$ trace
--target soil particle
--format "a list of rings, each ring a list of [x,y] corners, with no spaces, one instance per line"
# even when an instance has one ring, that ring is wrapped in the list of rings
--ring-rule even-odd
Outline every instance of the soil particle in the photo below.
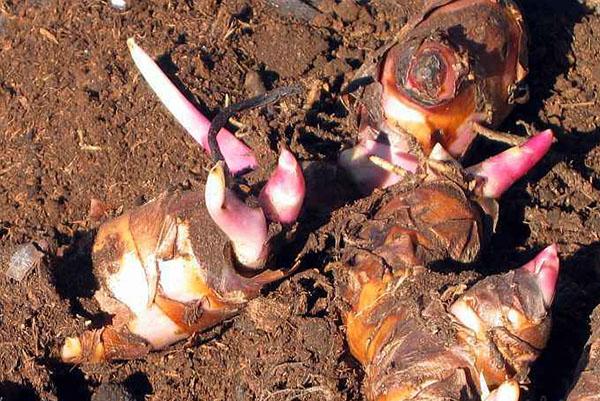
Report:
[[[97,388],[92,397],[90,401],[134,401],[134,399],[124,386],[122,384],[114,383],[103,383]]]
[[[273,26],[260,26],[252,36],[252,41],[250,45],[252,52],[259,62],[264,64],[267,69],[275,72],[282,78],[288,78],[301,76],[307,69],[311,67],[318,55],[328,49],[327,44],[325,40],[305,26],[299,25],[277,25]]]

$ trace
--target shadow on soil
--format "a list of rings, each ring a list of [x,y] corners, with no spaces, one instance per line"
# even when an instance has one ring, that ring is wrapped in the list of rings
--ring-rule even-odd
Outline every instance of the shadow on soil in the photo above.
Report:
[[[33,388],[30,384],[19,384],[12,382],[8,381],[0,382],[0,400],[5,401],[39,401],[40,399]]]
[[[128,391],[134,398],[136,400],[142,401],[145,400],[147,395],[152,394],[153,390],[152,386],[148,378],[144,373],[140,372],[136,372],[128,377],[123,383],[123,384]]]
[[[555,164],[564,160],[586,180],[590,180],[596,189],[600,189],[600,183],[584,162],[588,152],[600,143],[600,130],[589,132],[581,132],[575,131],[565,132],[560,126],[550,126],[540,120],[539,111],[544,108],[544,103],[553,93],[557,79],[568,71],[573,65],[571,53],[575,25],[580,22],[589,12],[576,0],[549,0],[545,1],[527,0],[520,0],[530,32],[529,60],[531,64],[527,81],[530,87],[531,99],[525,104],[517,107],[509,120],[509,124],[513,124],[517,121],[522,120],[529,124],[534,124],[538,128],[552,128],[557,138],[557,142],[536,175],[542,176]]]
[[[91,393],[86,379],[83,373],[79,368],[63,364],[57,363],[52,366],[48,365],[48,367],[51,371],[51,377],[56,389],[56,394],[59,401],[90,401]]]
[[[81,315],[91,320],[92,317],[82,306],[78,298],[91,298],[98,287],[97,283],[92,271],[91,251],[95,232],[91,232],[77,233],[71,241],[69,246],[61,257],[57,257],[53,260],[51,269],[54,285],[61,298],[69,300],[71,313]]]
[[[553,312],[554,323],[549,344],[533,368],[531,376],[532,382],[536,383],[537,391],[533,399],[540,399],[545,396],[547,400],[552,401],[564,400],[573,382],[573,376],[579,359],[590,334],[589,319],[593,310],[600,302],[600,271],[599,267],[600,253],[600,241],[591,245],[584,247],[571,257],[567,259],[561,259],[561,273]]]
[[[531,116],[536,116],[538,111],[543,108],[543,103],[552,93],[557,78],[568,70],[572,63],[569,59],[574,32],[574,26],[583,19],[588,12],[577,0],[548,0],[544,1],[532,0],[520,0],[528,29],[530,42],[529,49],[529,73],[527,80],[531,90],[531,98],[524,106],[519,106],[519,110],[527,111]]]

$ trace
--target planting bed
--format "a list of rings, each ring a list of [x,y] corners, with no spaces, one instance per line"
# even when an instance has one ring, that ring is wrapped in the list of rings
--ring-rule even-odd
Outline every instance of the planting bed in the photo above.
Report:
[[[207,116],[214,116],[221,106],[253,96],[257,92],[256,75],[267,89],[301,81],[309,90],[277,104],[236,117],[237,135],[255,150],[262,168],[249,177],[250,182],[263,181],[276,163],[279,144],[285,143],[300,161],[335,162],[339,151],[352,145],[357,128],[354,115],[338,100],[343,83],[370,53],[383,44],[422,6],[420,0],[322,0],[314,20],[297,19],[265,0],[133,1],[130,8],[121,12],[102,0],[0,0],[0,239],[0,267],[5,270],[19,244],[47,241],[49,253],[21,283],[0,274],[0,400],[88,400],[102,382],[123,382],[137,400],[362,400],[363,371],[348,351],[335,296],[333,273],[325,267],[338,257],[334,227],[349,214],[339,208],[361,209],[350,201],[359,196],[342,181],[322,172],[307,174],[309,211],[300,219],[298,240],[278,262],[290,265],[297,250],[306,245],[298,270],[291,278],[271,285],[238,316],[207,332],[141,360],[100,365],[71,366],[60,363],[57,354],[65,337],[101,323],[102,317],[92,295],[96,285],[91,274],[90,245],[94,230],[103,220],[148,201],[169,188],[196,189],[205,181],[211,161],[166,111],[137,72],[129,55],[125,39],[133,36]],[[449,284],[472,283],[475,278],[522,265],[546,244],[558,243],[562,267],[554,309],[555,320],[549,344],[531,372],[531,384],[522,399],[557,401],[565,398],[591,330],[590,315],[600,300],[600,16],[591,13],[575,0],[522,0],[523,11],[530,30],[530,101],[515,108],[501,129],[525,136],[520,120],[539,129],[552,128],[558,140],[537,168],[501,198],[498,230],[480,261],[472,267],[442,267],[435,277],[446,275]],[[478,140],[466,163],[474,163],[502,149]],[[92,198],[107,204],[104,217],[89,212]]]

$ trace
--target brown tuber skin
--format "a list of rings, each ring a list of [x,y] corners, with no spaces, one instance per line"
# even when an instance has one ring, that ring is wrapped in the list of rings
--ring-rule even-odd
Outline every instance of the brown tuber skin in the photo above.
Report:
[[[494,128],[511,112],[515,103],[527,100],[527,91],[523,81],[527,74],[527,37],[522,16],[514,2],[509,0],[429,0],[420,14],[409,21],[392,43],[384,47],[370,62],[365,64],[358,73],[358,78],[370,77],[373,81],[359,95],[362,139],[378,140],[410,153],[429,153],[436,143],[440,143],[455,157],[462,156],[474,138],[473,121]]]
[[[461,176],[455,164],[449,164],[445,170],[439,163],[432,163],[426,177],[391,187],[381,202],[376,201],[363,215],[352,216],[345,221],[342,230],[345,243],[342,253],[342,262],[334,268],[338,292],[343,302],[344,318],[350,350],[366,370],[365,394],[369,401],[427,400],[432,401],[460,400],[479,401],[487,391],[487,385],[492,390],[503,383],[509,384],[518,398],[518,388],[514,381],[525,382],[529,366],[545,346],[549,334],[550,318],[542,293],[533,283],[533,276],[521,269],[482,280],[461,296],[459,290],[448,296],[443,290],[439,274],[424,268],[438,262],[471,262],[478,258],[492,220],[481,208],[482,202],[471,193],[469,181]],[[480,322],[479,332],[461,322],[452,313],[462,313],[472,307]],[[497,323],[517,319],[515,324]],[[450,309],[451,301],[456,301],[454,309]]]
[[[592,334],[585,347],[581,357],[577,371],[577,377],[573,388],[566,401],[600,401],[600,305],[594,311],[591,321]]]

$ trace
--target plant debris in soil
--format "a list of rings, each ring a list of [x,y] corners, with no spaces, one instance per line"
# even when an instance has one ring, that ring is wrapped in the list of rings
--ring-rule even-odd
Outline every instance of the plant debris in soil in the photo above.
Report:
[[[369,2],[323,0],[315,2],[316,18],[304,19],[280,11],[267,0],[129,2],[125,10],[114,9],[107,1],[27,0],[0,0],[0,142],[4,153],[0,159],[0,265],[4,271],[21,244],[47,242],[51,251],[20,283],[0,274],[0,397],[10,400],[89,400],[103,382],[122,383],[134,399],[295,400],[361,400],[362,371],[348,352],[335,303],[332,276],[322,268],[336,257],[333,237],[316,233],[321,250],[307,256],[299,273],[267,289],[264,297],[254,300],[240,315],[186,343],[179,344],[141,360],[93,366],[70,366],[58,362],[58,351],[64,337],[103,322],[92,295],[96,284],[91,273],[90,240],[98,224],[150,199],[169,188],[198,189],[205,180],[210,159],[171,117],[140,77],[129,56],[125,39],[135,36],[190,99],[208,116],[214,116],[221,107],[254,95],[256,74],[266,89],[302,81],[310,89],[311,98],[297,96],[278,105],[240,115],[236,134],[255,150],[261,169],[252,179],[263,180],[276,163],[278,146],[284,142],[301,161],[335,161],[339,150],[354,144],[355,116],[341,105],[338,98],[343,82],[421,6],[421,1],[374,0]],[[523,11],[530,30],[530,101],[516,108],[501,129],[524,136],[521,120],[540,128],[553,128],[559,139],[537,169],[502,197],[499,229],[479,264],[479,273],[488,274],[521,265],[546,244],[557,242],[563,267],[554,308],[555,321],[549,344],[531,373],[532,382],[525,400],[564,400],[589,334],[589,316],[600,300],[600,175],[600,18],[576,0],[522,0]],[[315,210],[302,218],[310,231],[329,222],[330,210]],[[88,215],[92,198],[102,202],[105,213],[98,219]],[[491,155],[499,149],[479,140],[476,155]]]

